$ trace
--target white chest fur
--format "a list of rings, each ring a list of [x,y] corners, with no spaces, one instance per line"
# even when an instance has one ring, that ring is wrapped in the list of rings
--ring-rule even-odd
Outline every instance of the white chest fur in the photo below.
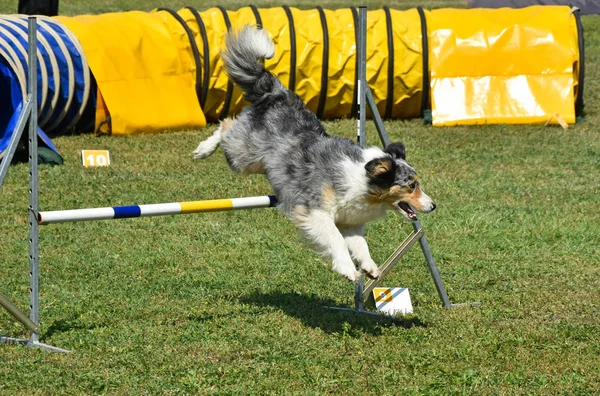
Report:
[[[338,195],[334,204],[331,208],[336,224],[345,225],[360,225],[365,223],[385,216],[388,207],[384,204],[374,204],[368,202],[368,181],[363,163],[359,163],[348,160],[342,163],[344,170],[346,190],[342,197]],[[371,157],[379,156],[383,154],[377,147],[366,150],[367,161]]]
[[[344,205],[334,208],[334,220],[337,225],[362,225],[366,223],[380,218],[386,216],[387,209],[382,205],[368,205],[357,203],[348,203]]]

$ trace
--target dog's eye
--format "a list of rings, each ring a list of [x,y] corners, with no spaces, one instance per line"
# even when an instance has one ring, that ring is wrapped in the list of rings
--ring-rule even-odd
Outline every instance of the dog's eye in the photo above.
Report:
[[[413,182],[407,186],[412,190],[414,190],[416,187],[416,182]]]

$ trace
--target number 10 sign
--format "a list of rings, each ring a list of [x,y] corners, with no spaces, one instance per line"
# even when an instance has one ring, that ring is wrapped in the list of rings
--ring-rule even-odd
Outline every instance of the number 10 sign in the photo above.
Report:
[[[84,167],[101,167],[110,165],[110,158],[108,150],[82,150],[81,154],[82,158],[82,162]]]

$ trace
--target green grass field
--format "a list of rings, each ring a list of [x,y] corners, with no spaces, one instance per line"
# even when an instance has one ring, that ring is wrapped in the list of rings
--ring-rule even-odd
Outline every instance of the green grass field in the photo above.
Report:
[[[482,301],[481,308],[443,309],[420,251],[416,245],[382,284],[410,288],[415,314],[405,317],[400,325],[322,309],[324,305],[353,305],[354,286],[325,266],[322,260],[300,243],[292,224],[274,209],[44,226],[40,233],[41,341],[74,351],[70,354],[58,354],[16,345],[0,345],[0,394],[74,394],[209,393],[238,394],[289,393],[342,394],[592,394],[600,392],[600,141],[597,128],[600,120],[598,68],[600,64],[600,17],[586,17],[586,120],[566,130],[544,126],[428,127],[421,120],[386,122],[389,135],[406,143],[409,158],[439,208],[421,219],[452,302]],[[40,210],[49,210],[260,195],[271,193],[263,177],[239,177],[230,172],[220,151],[205,161],[193,161],[189,154],[213,128],[197,131],[126,137],[65,136],[53,139],[66,159],[63,167],[40,166]],[[28,295],[27,164],[12,165],[0,194],[0,258],[0,291],[28,313]],[[61,13],[74,14],[192,5],[202,10],[217,3],[195,1],[85,1],[61,1]],[[374,261],[383,262],[413,228],[393,215],[366,228]],[[110,149],[112,166],[90,169],[80,166],[79,151],[84,148]],[[0,308],[0,335],[28,338],[28,331]],[[325,122],[330,133],[351,137],[355,132],[355,120]],[[285,4],[308,7],[318,4],[312,0],[275,2],[255,0],[257,7]],[[424,1],[424,7],[462,6],[462,2]],[[1,0],[0,12],[15,13],[17,1]],[[336,0],[318,3],[331,9],[349,4]],[[387,2],[398,9],[415,6],[411,1]],[[369,125],[369,143],[378,144],[374,125]],[[247,3],[235,0],[222,3],[232,10]],[[380,7],[384,2],[366,1],[369,7]]]

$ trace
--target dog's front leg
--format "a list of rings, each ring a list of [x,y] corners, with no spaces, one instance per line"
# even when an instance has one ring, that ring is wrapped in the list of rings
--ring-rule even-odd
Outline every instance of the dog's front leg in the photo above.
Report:
[[[356,269],[347,247],[343,236],[337,228],[331,215],[324,211],[318,210],[302,210],[301,215],[295,216],[294,222],[303,233],[308,242],[312,244],[315,250],[331,261],[333,270],[343,275],[352,281],[358,281],[360,278],[360,273]]]
[[[364,237],[364,229],[363,225],[358,227],[340,227],[340,231],[344,237],[347,246],[353,258],[364,272],[370,277],[374,279],[378,279],[380,275],[379,269],[376,264],[372,259],[369,252],[368,245]]]

